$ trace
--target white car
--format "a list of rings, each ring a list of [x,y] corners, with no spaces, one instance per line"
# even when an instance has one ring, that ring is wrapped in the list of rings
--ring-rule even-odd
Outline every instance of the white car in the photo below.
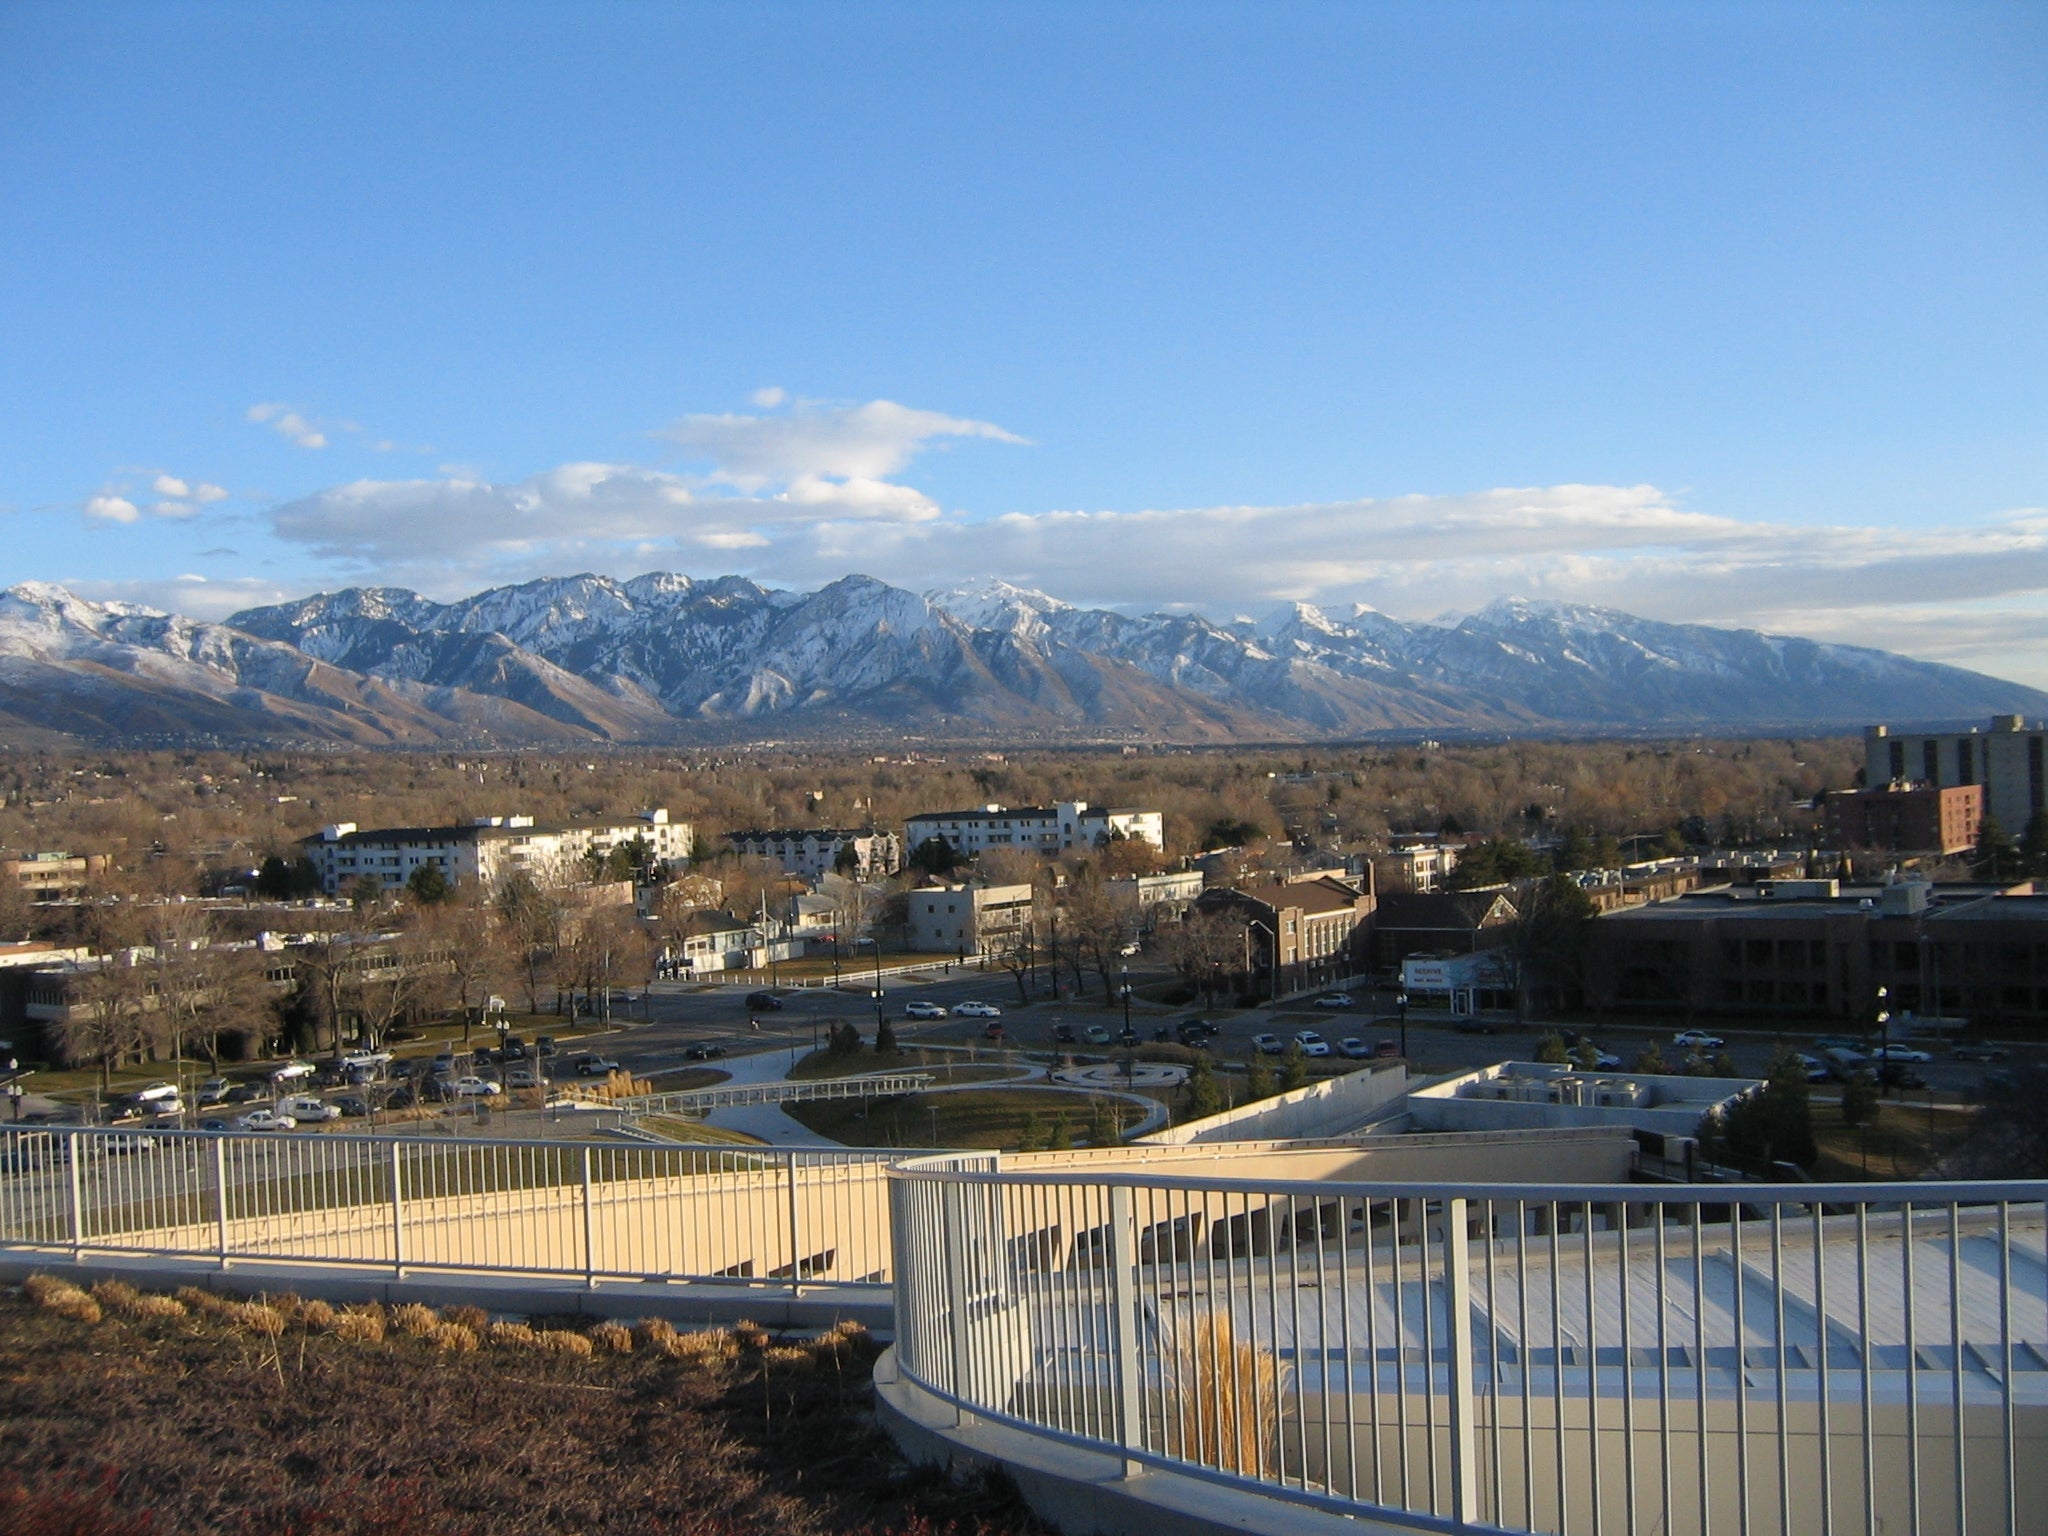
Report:
[[[270,1075],[272,1082],[284,1082],[312,1076],[317,1070],[313,1063],[295,1060],[274,1069]]]
[[[530,1089],[543,1086],[544,1081],[535,1067],[521,1065],[510,1068],[505,1074],[505,1086],[510,1089]]]
[[[1345,1058],[1354,1060],[1368,1058],[1372,1054],[1370,1046],[1359,1036],[1346,1037],[1339,1042],[1338,1051]]]
[[[278,1106],[279,1112],[300,1123],[322,1123],[340,1118],[342,1111],[336,1106],[310,1094],[283,1099]]]
[[[501,1084],[472,1075],[456,1078],[449,1086],[448,1091],[457,1097],[483,1097],[499,1095],[502,1091]]]
[[[130,1096],[138,1104],[146,1104],[156,1101],[176,1101],[179,1097],[179,1090],[176,1085],[166,1081],[155,1081],[132,1092]]]
[[[1725,1040],[1704,1030],[1693,1029],[1679,1033],[1674,1038],[1674,1044],[1679,1047],[1694,1050],[1719,1050],[1725,1046]]]
[[[1896,1063],[1925,1064],[1934,1060],[1930,1052],[1901,1044],[1885,1043],[1874,1047],[1870,1053],[1871,1059]]]
[[[267,1108],[258,1108],[238,1117],[232,1122],[233,1128],[246,1131],[292,1130],[296,1128],[297,1121],[289,1115]]]
[[[1261,1033],[1253,1035],[1252,1046],[1261,1055],[1277,1055],[1282,1053],[1283,1048],[1278,1037],[1270,1033]]]
[[[341,1057],[340,1065],[346,1071],[361,1069],[372,1069],[389,1064],[394,1058],[389,1051],[362,1051],[347,1054]]]
[[[1347,993],[1338,992],[1324,995],[1315,999],[1313,1006],[1324,1009],[1337,1010],[1349,1009],[1355,1006],[1353,997]]]
[[[954,1005],[951,1011],[955,1017],[972,1017],[990,1019],[1001,1018],[1002,1010],[994,1005],[977,1001],[967,1001]]]
[[[905,1004],[904,1011],[906,1018],[925,1019],[942,1019],[947,1017],[947,1009],[942,1005],[925,1000],[915,1000]]]
[[[1331,1056],[1331,1047],[1317,1031],[1305,1029],[1297,1032],[1294,1038],[1294,1043],[1299,1046],[1304,1056],[1320,1058]]]

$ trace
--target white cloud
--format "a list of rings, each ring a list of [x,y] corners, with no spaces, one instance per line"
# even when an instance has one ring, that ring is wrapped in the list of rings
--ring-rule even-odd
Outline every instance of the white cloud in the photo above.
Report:
[[[926,445],[943,438],[982,438],[1020,445],[1024,440],[998,426],[879,400],[856,406],[833,406],[800,401],[784,414],[755,416],[736,414],[686,416],[659,434],[711,462],[717,478],[748,491],[805,478],[880,479],[900,471]]]
[[[190,494],[190,488],[187,482],[177,477],[166,474],[160,474],[155,477],[151,487],[160,495],[173,498],[184,498]]]
[[[213,580],[198,574],[184,574],[161,580],[117,580],[69,579],[63,584],[76,595],[95,601],[121,601],[137,603],[202,621],[217,622],[244,608],[284,601],[299,593],[270,581],[253,578]]]
[[[298,446],[309,449],[321,449],[329,445],[326,434],[297,410],[280,403],[268,402],[253,405],[246,411],[245,418],[252,423],[264,424]]]
[[[787,398],[786,391],[779,387],[772,386],[758,389],[749,396],[749,403],[762,409],[772,409],[783,404]]]
[[[88,498],[84,505],[84,511],[87,516],[98,520],[123,524],[132,524],[138,520],[140,514],[136,504],[123,496],[103,493]]]

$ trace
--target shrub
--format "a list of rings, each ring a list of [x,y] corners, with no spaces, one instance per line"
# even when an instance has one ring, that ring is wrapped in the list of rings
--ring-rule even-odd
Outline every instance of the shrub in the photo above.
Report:
[[[738,1347],[745,1350],[758,1351],[768,1347],[770,1340],[768,1331],[750,1320],[741,1319],[732,1326],[731,1335]]]
[[[391,1309],[391,1323],[402,1332],[410,1336],[421,1338],[430,1338],[442,1320],[430,1308],[416,1302],[397,1305]]]
[[[589,1331],[589,1336],[595,1348],[614,1354],[630,1354],[635,1346],[631,1329],[617,1321],[606,1321],[594,1325]]]
[[[552,1352],[588,1358],[592,1353],[591,1341],[582,1334],[566,1330],[544,1330],[537,1335],[542,1347]]]
[[[486,1341],[497,1347],[540,1348],[539,1336],[531,1326],[524,1322],[503,1321],[489,1324],[485,1334]]]
[[[273,1340],[282,1334],[286,1326],[285,1315],[274,1306],[262,1301],[231,1303],[222,1316],[230,1325]]]
[[[489,1314],[482,1308],[468,1303],[443,1308],[441,1314],[443,1320],[466,1328],[480,1334],[489,1326]]]
[[[345,1307],[335,1318],[332,1331],[337,1338],[358,1342],[377,1343],[385,1338],[387,1325],[384,1310],[378,1303],[372,1302]]]
[[[329,1332],[334,1329],[337,1314],[332,1305],[323,1300],[315,1299],[304,1303],[299,1310],[298,1320],[301,1326],[312,1332]]]

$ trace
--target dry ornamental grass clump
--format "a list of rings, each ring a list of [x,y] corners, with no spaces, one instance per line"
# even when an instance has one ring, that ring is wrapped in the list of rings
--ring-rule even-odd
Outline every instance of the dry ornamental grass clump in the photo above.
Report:
[[[539,1336],[531,1326],[524,1322],[502,1321],[489,1324],[485,1335],[487,1342],[496,1347],[536,1349],[540,1347]]]
[[[588,1357],[593,1353],[591,1341],[583,1335],[563,1329],[555,1330],[540,1330],[538,1337],[542,1347],[552,1352],[581,1357]]]
[[[442,1321],[432,1309],[419,1303],[404,1303],[391,1307],[390,1320],[392,1325],[407,1335],[420,1338],[430,1337]]]
[[[444,1351],[460,1353],[475,1352],[479,1347],[479,1337],[476,1331],[456,1322],[438,1322],[430,1337],[435,1346]]]
[[[633,1330],[615,1321],[606,1321],[594,1325],[589,1331],[589,1336],[594,1347],[603,1351],[616,1354],[630,1354],[634,1347]]]
[[[666,1341],[674,1339],[678,1331],[665,1318],[644,1318],[634,1329],[637,1341],[645,1347],[666,1351]]]
[[[1237,1338],[1230,1314],[1217,1311],[1203,1315],[1175,1338],[1168,1364],[1167,1454],[1232,1472],[1253,1473],[1276,1462],[1280,1371],[1276,1355],[1253,1340]]]
[[[767,1330],[751,1320],[742,1319],[735,1322],[731,1330],[732,1336],[742,1350],[757,1351],[766,1349],[771,1341]]]
[[[470,1304],[461,1304],[443,1308],[440,1315],[444,1321],[466,1328],[480,1335],[488,1328],[490,1321],[489,1315],[483,1308]]]
[[[732,1334],[724,1330],[711,1329],[678,1334],[673,1331],[656,1339],[653,1347],[660,1352],[680,1361],[697,1366],[725,1365],[738,1357],[738,1346]]]
[[[184,1317],[187,1313],[185,1305],[172,1297],[160,1294],[140,1292],[125,1282],[110,1279],[94,1284],[91,1294],[105,1309],[133,1320],[167,1319]]]
[[[332,1305],[322,1300],[315,1299],[304,1302],[299,1310],[298,1322],[306,1331],[324,1333],[333,1331],[337,1313]]]
[[[346,1306],[334,1319],[332,1331],[337,1338],[358,1342],[377,1343],[385,1339],[387,1326],[383,1308],[375,1302]]]
[[[222,1313],[223,1320],[240,1330],[274,1340],[283,1334],[287,1325],[284,1313],[274,1306],[261,1301],[232,1302]]]
[[[31,1275],[24,1285],[24,1290],[39,1307],[54,1314],[77,1322],[92,1324],[99,1322],[102,1316],[100,1304],[74,1284],[49,1275]]]

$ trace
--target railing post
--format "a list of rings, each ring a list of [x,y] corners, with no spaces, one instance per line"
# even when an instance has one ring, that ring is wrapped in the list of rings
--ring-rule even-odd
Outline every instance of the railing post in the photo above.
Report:
[[[404,1279],[405,1257],[402,1166],[401,1155],[404,1140],[395,1137],[390,1144],[390,1177],[392,1205],[394,1278]]]
[[[799,1244],[798,1189],[798,1154],[794,1149],[785,1153],[787,1205],[787,1220],[789,1247],[791,1255],[790,1292],[792,1299],[799,1295],[801,1278],[801,1250]]]
[[[966,1278],[967,1262],[962,1207],[964,1186],[950,1182],[940,1184],[945,1261],[945,1289],[951,1348],[950,1388],[956,1404],[956,1423],[967,1423],[967,1414],[960,1404],[969,1397],[970,1342]]]
[[[1475,1399],[1468,1235],[1468,1200],[1454,1196],[1444,1203],[1443,1227],[1449,1367],[1448,1405],[1450,1426],[1452,1520],[1461,1528],[1477,1522]]]
[[[75,1262],[82,1261],[85,1238],[85,1226],[83,1204],[83,1180],[80,1166],[86,1139],[83,1132],[74,1131],[68,1134],[65,1143],[69,1155],[67,1161],[70,1196],[73,1257]]]
[[[596,1285],[594,1214],[592,1192],[592,1148],[586,1144],[581,1149],[581,1167],[584,1267],[587,1287],[594,1289]]]
[[[229,1269],[229,1214],[226,1139],[225,1134],[214,1137],[213,1157],[216,1192],[215,1209],[217,1232],[218,1262],[222,1271]]]
[[[1129,1454],[1142,1448],[1142,1408],[1137,1311],[1137,1260],[1131,1188],[1120,1185],[1110,1188],[1109,1255],[1109,1297],[1112,1327],[1112,1349],[1117,1371],[1116,1406],[1119,1443],[1125,1448],[1124,1476],[1137,1476],[1144,1467]]]

